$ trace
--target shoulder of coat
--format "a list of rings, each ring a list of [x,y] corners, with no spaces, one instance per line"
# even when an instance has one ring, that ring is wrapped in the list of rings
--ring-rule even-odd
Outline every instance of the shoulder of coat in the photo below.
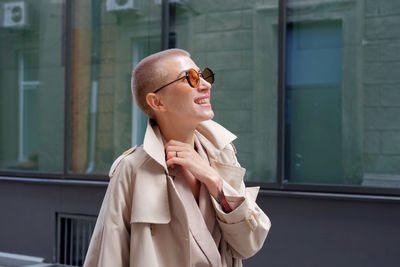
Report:
[[[134,154],[135,150],[136,152],[138,148],[139,147],[135,146],[131,148],[122,153],[113,163],[110,169],[109,173],[109,177],[112,178],[112,177],[115,172],[115,171],[119,166],[124,159],[130,155]]]
[[[122,155],[126,155],[125,156],[130,154],[134,152],[136,150],[137,146],[135,146],[131,148],[122,153]]]

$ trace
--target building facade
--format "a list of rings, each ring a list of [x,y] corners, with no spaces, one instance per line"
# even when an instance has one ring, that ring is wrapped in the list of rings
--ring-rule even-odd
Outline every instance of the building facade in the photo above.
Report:
[[[272,228],[263,249],[253,258],[245,262],[245,266],[395,266],[399,259],[396,247],[400,234],[400,145],[400,2],[393,0],[202,0],[1,0],[0,21],[0,251],[42,257],[49,261],[81,266],[108,181],[107,172],[115,158],[130,147],[141,144],[147,121],[132,99],[130,88],[131,71],[142,58],[160,50],[175,47],[186,49],[200,67],[210,67],[216,74],[216,81],[212,89],[212,102],[216,120],[238,136],[235,142],[239,161],[246,170],[246,184],[260,186],[259,204],[271,218]]]

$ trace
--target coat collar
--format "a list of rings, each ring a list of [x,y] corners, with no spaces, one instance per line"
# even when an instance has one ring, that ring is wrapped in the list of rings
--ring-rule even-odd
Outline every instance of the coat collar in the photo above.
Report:
[[[200,123],[196,130],[201,134],[216,148],[220,150],[224,148],[234,140],[238,137],[235,135],[216,122],[211,120],[210,120]]]
[[[146,132],[144,138],[143,148],[145,152],[159,164],[163,167],[166,173],[168,173],[168,169],[166,165],[165,154],[164,146],[161,133],[158,126],[153,124],[148,120]]]
[[[196,133],[198,136],[202,144],[206,149],[210,156],[215,157],[219,151],[226,147],[230,143],[237,138],[234,134],[229,131],[219,124],[211,120],[209,120],[200,123],[196,129]],[[147,127],[144,139],[143,147],[146,153],[164,168],[165,172],[168,173],[168,169],[166,165],[164,147],[161,133],[158,126],[153,124],[148,119]]]

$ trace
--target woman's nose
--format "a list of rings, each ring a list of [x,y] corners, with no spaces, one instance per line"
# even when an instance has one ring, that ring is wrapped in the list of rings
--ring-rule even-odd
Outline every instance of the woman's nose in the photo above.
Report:
[[[198,88],[199,91],[208,90],[212,89],[211,88],[211,84],[204,79],[202,78],[204,77],[200,77],[200,80]]]

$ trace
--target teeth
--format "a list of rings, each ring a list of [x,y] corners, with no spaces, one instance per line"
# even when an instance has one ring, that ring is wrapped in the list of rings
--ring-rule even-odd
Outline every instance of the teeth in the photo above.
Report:
[[[209,98],[206,98],[202,99],[195,101],[195,103],[200,104],[205,104],[209,103]]]

